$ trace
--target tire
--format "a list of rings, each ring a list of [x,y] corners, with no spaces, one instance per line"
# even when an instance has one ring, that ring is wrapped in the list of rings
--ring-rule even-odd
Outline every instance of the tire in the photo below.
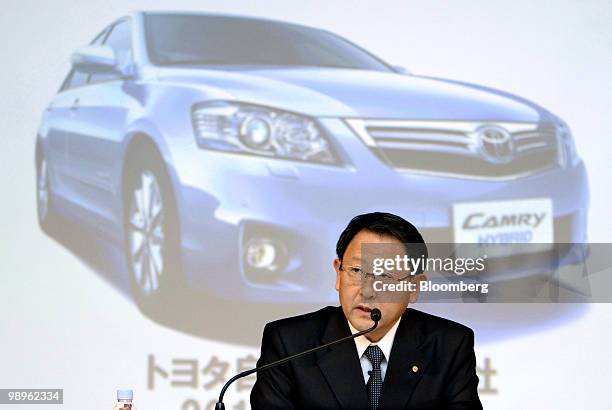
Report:
[[[50,235],[57,229],[57,215],[54,208],[53,196],[50,184],[50,181],[48,169],[48,163],[45,157],[41,156],[40,160],[37,161],[36,178],[36,191],[37,213],[38,223],[41,229],[46,233]]]
[[[139,308],[146,314],[166,313],[181,296],[184,290],[184,284],[181,260],[179,218],[170,180],[161,157],[155,149],[149,146],[142,146],[128,160],[124,177],[124,206],[123,211],[124,219],[125,251],[133,296]]]

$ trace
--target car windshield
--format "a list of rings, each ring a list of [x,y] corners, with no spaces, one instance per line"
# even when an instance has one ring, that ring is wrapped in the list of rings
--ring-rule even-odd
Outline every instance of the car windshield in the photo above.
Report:
[[[353,44],[335,35],[325,31],[286,23],[228,16],[166,14],[147,14],[145,20],[145,26],[149,56],[153,63],[159,65],[188,65],[193,64],[216,65],[294,66],[334,67],[382,71],[392,71],[385,63]]]

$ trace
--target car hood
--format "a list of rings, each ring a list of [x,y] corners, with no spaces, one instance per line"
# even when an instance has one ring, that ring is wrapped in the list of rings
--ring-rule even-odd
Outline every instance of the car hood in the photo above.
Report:
[[[214,69],[198,67],[172,68],[160,68],[156,76],[159,80],[202,88],[206,99],[228,99],[263,105],[320,117],[333,117],[442,120],[505,121],[535,122],[541,119],[544,111],[529,101],[503,92],[474,85],[432,78],[383,72],[349,69],[325,68],[237,68],[227,67]]]

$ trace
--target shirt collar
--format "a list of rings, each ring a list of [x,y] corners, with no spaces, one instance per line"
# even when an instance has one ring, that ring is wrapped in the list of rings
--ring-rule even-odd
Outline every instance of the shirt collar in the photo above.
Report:
[[[382,351],[386,360],[388,361],[390,356],[391,349],[393,345],[394,339],[401,319],[401,315],[390,330],[377,342],[372,342],[367,339],[365,335],[360,336],[354,339],[357,349],[358,353],[358,357],[361,358],[367,348],[371,345],[378,345]],[[359,331],[353,327],[351,323],[347,320],[352,334],[358,333]]]

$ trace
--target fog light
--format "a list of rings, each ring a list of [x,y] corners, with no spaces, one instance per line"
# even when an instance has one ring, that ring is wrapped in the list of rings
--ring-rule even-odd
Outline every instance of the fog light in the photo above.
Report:
[[[245,245],[243,257],[244,259],[244,271],[248,279],[257,282],[272,282],[278,280],[279,275],[283,272],[287,265],[287,253],[286,248],[283,243],[269,238],[256,237],[248,240]]]
[[[276,261],[278,253],[275,245],[271,241],[264,239],[255,239],[250,241],[246,248],[246,261],[250,267],[257,269],[261,269],[276,270]]]

